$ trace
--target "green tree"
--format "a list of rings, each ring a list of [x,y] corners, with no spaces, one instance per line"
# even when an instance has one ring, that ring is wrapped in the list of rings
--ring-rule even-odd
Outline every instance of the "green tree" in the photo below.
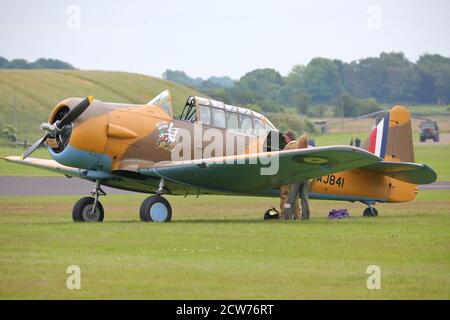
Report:
[[[221,77],[211,76],[213,77],[209,77],[206,81],[207,81],[213,84],[217,87],[224,88],[229,88],[233,86],[234,84],[234,80],[229,77],[225,76]]]
[[[34,69],[74,69],[74,68],[71,64],[55,59],[47,59],[41,58],[32,63],[30,65],[29,63],[29,68]]]
[[[11,124],[7,124],[2,130],[1,132],[1,136],[5,139],[9,141],[13,142],[17,141],[18,131],[18,130],[15,126]]]
[[[348,90],[352,93],[361,98],[374,98],[380,101],[391,102],[406,101],[410,101],[414,100],[420,80],[419,74],[410,61],[400,52],[383,53],[378,57],[373,57],[360,60],[355,66],[358,80],[362,85],[361,90]]]
[[[364,79],[360,75],[358,67],[359,67],[358,62],[354,61],[350,63],[346,63],[339,60],[333,60],[338,70],[339,76],[342,84],[343,90],[349,92],[352,96],[359,97],[363,97],[367,96],[367,89],[364,83]]]
[[[313,102],[328,102],[342,91],[342,85],[336,65],[331,60],[323,58],[315,58],[304,68],[297,66],[290,73],[287,80],[290,84],[290,86],[293,90],[293,94],[303,91],[309,94]]]
[[[382,87],[383,91],[383,100],[391,102],[410,102],[415,101],[417,93],[420,83],[420,76],[419,72],[417,68],[411,64],[411,65],[402,68],[392,67],[386,69],[386,74],[385,81]]]
[[[231,91],[231,95],[237,103],[244,104],[257,104],[265,111],[279,110],[279,96],[284,84],[283,79],[279,73],[273,69],[257,69],[246,74],[237,81]]]
[[[334,111],[335,116],[351,117],[355,117],[357,114],[357,107],[356,100],[351,95],[346,92],[342,93],[333,99]]]
[[[285,132],[283,131],[289,130],[293,131],[298,137],[305,132],[309,132],[311,133],[315,132],[315,128],[313,124],[299,116],[300,115],[284,112],[278,112],[276,113],[268,113],[267,116],[273,124],[277,127],[280,132]]]
[[[7,68],[12,69],[29,69],[29,65],[27,61],[23,59],[13,59],[15,60],[11,60],[7,66]]]
[[[10,61],[2,57],[0,57],[0,69],[6,68],[8,66],[9,62]]]
[[[306,67],[302,65],[294,65],[291,70],[287,76],[284,80],[285,84],[285,86],[289,91],[289,95],[293,96],[301,92],[304,92],[305,88],[305,73]],[[292,102],[294,101],[289,101]]]
[[[198,78],[194,79],[190,77],[183,71],[173,70],[168,69],[162,75],[163,79],[177,83],[185,85],[191,87],[199,87],[204,80],[200,78]]]
[[[445,103],[450,101],[450,58],[445,57],[435,54],[434,55],[426,54],[421,56],[417,62],[417,67],[420,73],[420,85],[418,91],[419,93],[417,97],[419,101],[428,102],[438,102]]]
[[[54,59],[47,59],[41,58],[32,63],[28,63],[25,59],[15,59],[10,61],[0,56],[0,69],[75,69],[72,65],[66,62],[60,60]]]
[[[380,106],[375,99],[359,99],[352,96],[349,93],[345,92],[338,96],[333,99],[334,111],[335,116],[351,117],[355,117],[366,114],[381,110]]]
[[[307,115],[308,113],[310,101],[310,97],[308,93],[304,92],[303,92],[296,94],[294,98],[295,105],[297,109],[300,114]]]
[[[200,90],[205,93],[207,95],[215,100],[219,101],[228,102],[229,104],[230,98],[228,92],[225,88],[219,88],[213,87],[215,88],[205,89]]]

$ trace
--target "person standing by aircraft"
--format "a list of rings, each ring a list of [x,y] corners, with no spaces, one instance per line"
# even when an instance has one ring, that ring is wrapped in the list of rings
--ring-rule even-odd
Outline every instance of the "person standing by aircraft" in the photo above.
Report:
[[[289,215],[285,217],[285,212],[288,198],[290,189],[290,185],[282,185],[280,188],[280,220],[286,220],[284,219],[290,220],[292,217],[292,210],[289,211]],[[291,131],[287,131],[283,134],[286,144],[284,150],[288,150],[297,149],[298,145],[295,139],[295,134]],[[294,210],[294,214],[300,216],[300,212],[298,198],[295,201]]]
[[[286,217],[292,216],[292,211],[294,208],[294,219],[300,219],[299,209],[298,208],[298,196],[300,195],[301,200],[302,214],[301,220],[308,220],[310,216],[309,203],[309,179],[303,180],[298,183],[291,184],[289,190],[288,194],[288,198],[285,204],[284,210]],[[308,140],[306,135],[303,135],[299,140],[298,145],[298,149],[303,149],[308,148]]]

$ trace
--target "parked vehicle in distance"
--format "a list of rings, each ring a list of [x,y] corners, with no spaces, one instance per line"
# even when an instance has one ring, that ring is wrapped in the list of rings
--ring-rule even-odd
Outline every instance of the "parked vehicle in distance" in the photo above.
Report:
[[[429,119],[422,121],[420,125],[420,142],[426,142],[427,139],[431,139],[435,142],[439,142],[439,130],[437,122],[437,121],[432,120]]]

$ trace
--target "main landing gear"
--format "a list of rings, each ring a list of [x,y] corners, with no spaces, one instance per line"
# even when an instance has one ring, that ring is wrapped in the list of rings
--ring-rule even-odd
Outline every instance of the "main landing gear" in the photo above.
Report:
[[[160,195],[165,194],[165,180],[161,179],[158,190],[156,191],[156,195],[151,196],[144,200],[140,208],[140,217],[141,221],[148,222],[170,222],[172,215],[172,210],[170,205],[168,201]]]
[[[367,207],[363,212],[363,216],[366,217],[374,217],[378,216],[378,212],[373,206],[372,207],[373,203],[366,203],[364,204],[368,205],[368,209]]]
[[[168,201],[160,195],[166,193],[166,192],[164,179],[161,179],[158,190],[156,191],[156,195],[153,195],[144,200],[139,210],[141,221],[148,222],[171,222],[172,210]],[[92,197],[83,197],[74,205],[72,213],[73,221],[78,222],[101,222],[104,218],[104,209],[98,198],[106,194],[101,188],[99,179],[97,180],[94,189],[91,193]]]
[[[98,199],[100,195],[106,195],[106,193],[101,189],[99,180],[97,180],[94,190],[91,193],[92,197],[84,197],[77,201],[73,208],[72,215],[73,221],[78,222],[102,222],[104,218],[104,210],[102,205]]]
[[[159,195],[153,195],[144,200],[140,208],[140,217],[141,221],[148,222],[170,222],[172,215],[172,210],[170,205],[168,201],[164,198]]]

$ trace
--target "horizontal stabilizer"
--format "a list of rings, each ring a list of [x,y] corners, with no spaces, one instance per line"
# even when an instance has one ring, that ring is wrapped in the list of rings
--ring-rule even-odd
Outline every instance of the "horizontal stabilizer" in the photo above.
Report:
[[[399,180],[410,183],[415,184],[429,184],[435,182],[437,178],[436,172],[428,166],[424,164],[420,164],[407,162],[395,162],[384,161],[376,163],[360,168],[362,169],[373,172],[386,175]]]

